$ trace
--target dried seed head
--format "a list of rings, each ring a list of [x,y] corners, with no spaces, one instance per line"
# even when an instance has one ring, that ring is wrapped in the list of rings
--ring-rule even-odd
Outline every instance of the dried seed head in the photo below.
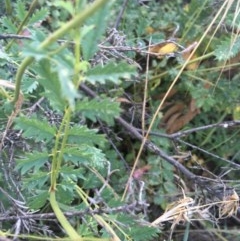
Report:
[[[239,202],[239,197],[237,193],[233,189],[233,194],[228,196],[225,196],[222,203],[220,204],[219,209],[219,218],[223,218],[230,217],[236,214],[237,210],[238,210]]]

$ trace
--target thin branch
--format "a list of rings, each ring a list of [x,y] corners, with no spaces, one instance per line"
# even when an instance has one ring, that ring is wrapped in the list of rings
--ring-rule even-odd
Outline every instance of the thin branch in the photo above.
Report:
[[[181,171],[188,179],[195,179],[196,177],[196,175],[191,172],[180,163],[178,161],[171,157],[166,154],[161,150],[156,145],[149,141],[146,141],[145,145],[147,148],[148,149],[164,159]],[[116,121],[122,125],[129,133],[130,134],[136,138],[141,141],[143,140],[143,136],[139,133],[137,129],[128,123],[123,119],[120,117],[115,117]],[[80,88],[86,93],[92,97],[94,98],[98,98],[98,97],[94,91],[93,91],[84,84],[81,84]]]
[[[183,137],[195,132],[209,129],[217,127],[226,128],[234,127],[235,126],[240,125],[240,121],[225,121],[227,122],[216,123],[208,125],[198,127],[190,129],[185,131],[181,131],[171,134],[167,134],[155,132],[151,131],[149,134],[151,135],[168,138],[171,139],[176,139],[180,137]],[[141,131],[140,128],[139,131]]]
[[[114,27],[116,30],[118,28],[124,12],[126,8],[128,1],[129,0],[124,0],[122,7],[119,13],[116,21]]]
[[[201,148],[197,147],[197,146],[184,141],[180,139],[175,140],[177,141],[193,148],[194,149],[196,149],[208,155],[221,160],[226,162],[230,164],[230,166],[240,169],[240,165],[229,160],[221,157],[212,153],[209,152]]]
[[[206,190],[214,196],[219,197],[219,192],[214,190],[215,186],[211,184],[218,183],[219,183],[219,180],[209,179],[205,179],[207,178],[197,175],[196,175],[190,171],[178,161],[170,156],[168,155],[157,146],[149,140],[146,140],[144,146],[146,148],[160,157],[175,167],[188,179],[194,183],[200,186],[201,188]],[[125,128],[128,132],[131,137],[135,137],[137,139],[142,142],[144,137],[139,133],[138,129],[137,129],[133,126],[120,117],[116,117],[115,120]],[[93,91],[84,84],[81,84],[80,89],[90,96],[99,99],[99,98],[94,91]],[[215,124],[211,125],[211,127],[215,127],[214,125],[225,127],[232,126],[236,123],[231,122],[226,125],[226,123],[222,124],[223,123]],[[234,189],[233,188],[226,186],[223,182],[222,187],[223,189],[232,191]],[[193,131],[196,131],[196,127],[195,130]]]
[[[33,39],[29,36],[25,36],[16,34],[0,34],[0,39],[26,39],[30,40]]]
[[[120,206],[115,208],[97,209],[92,210],[88,209],[84,210],[85,211],[65,212],[64,211],[64,215],[67,217],[72,217],[90,215],[106,213],[104,214],[110,213],[126,212],[130,212],[133,211],[137,209],[137,210],[141,209],[144,204],[142,206],[140,203],[134,202],[133,203],[126,205]],[[51,218],[55,220],[56,219],[56,215],[54,213],[34,214],[27,214],[27,213],[24,215],[15,215],[9,216],[11,215],[5,216],[4,215],[0,216],[0,221],[9,221],[21,219],[23,220],[30,219],[39,220],[48,219],[48,220]]]

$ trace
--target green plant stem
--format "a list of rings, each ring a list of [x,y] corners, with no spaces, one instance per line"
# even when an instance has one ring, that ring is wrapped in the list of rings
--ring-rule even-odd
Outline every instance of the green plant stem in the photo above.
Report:
[[[61,166],[63,155],[63,151],[66,144],[68,133],[71,115],[71,112],[70,107],[68,107],[65,112],[65,114],[62,121],[59,129],[56,135],[55,143],[52,154],[51,176],[51,185],[50,190],[56,190],[57,180]],[[63,136],[62,143],[61,141],[62,135]],[[61,147],[59,149],[59,147],[61,143]]]
[[[94,219],[103,227],[104,227],[109,234],[113,237],[113,240],[118,241],[120,241],[119,237],[117,235],[110,225],[99,215],[95,214],[93,214]],[[76,190],[79,195],[87,207],[91,210],[92,210],[92,209],[87,200],[87,195],[79,186],[75,185]]]
[[[44,41],[42,43],[40,46],[40,48],[44,48],[48,46],[66,33],[69,32],[70,29],[81,26],[84,21],[88,18],[100,8],[110,0],[97,0],[89,7],[88,7],[82,12],[81,12],[77,15],[70,21],[57,30]]]
[[[21,85],[21,81],[24,73],[27,67],[33,62],[34,58],[32,57],[29,57],[25,58],[19,67],[17,72],[16,75],[15,89],[14,94],[14,100],[13,98],[12,102],[14,105],[18,100],[20,92]]]
[[[47,39],[40,44],[39,49],[43,49],[47,47],[54,42],[59,38],[68,32],[73,28],[81,26],[86,19],[88,18],[110,0],[97,0],[93,3],[82,12],[78,13],[74,18],[50,35]],[[13,104],[15,104],[19,98],[21,82],[23,75],[27,67],[33,62],[34,58],[32,57],[28,57],[23,60],[23,61],[18,70],[16,76],[16,82],[15,80],[16,88],[14,94]]]
[[[71,109],[72,108],[68,107],[65,112],[64,119],[64,125],[63,138],[61,144],[60,150],[58,152],[58,158],[56,167],[57,173],[56,172],[57,176],[55,177],[58,177],[58,174],[60,170],[61,166],[61,165],[63,158],[64,149],[66,145],[69,132],[70,125],[71,113]]]
[[[11,1],[9,0],[5,0],[5,4],[6,12],[7,15],[11,15],[12,13],[12,8]]]
[[[38,0],[34,0],[31,4],[29,8],[28,12],[18,28],[17,33],[15,34],[19,34],[23,29],[24,25],[26,25],[27,22],[30,17],[34,11],[38,3]],[[6,49],[6,53],[8,51],[15,40],[14,39],[7,45]]]
[[[55,191],[51,191],[50,194],[50,203],[53,210],[57,218],[61,225],[64,229],[71,240],[81,241],[82,239],[82,238],[74,229],[68,221],[62,212],[58,205],[58,202],[56,200]]]
[[[56,135],[55,143],[52,154],[51,172],[51,182],[50,191],[54,191],[56,190],[57,180],[58,173],[57,169],[58,163],[57,165],[58,159],[58,148],[60,141],[62,130],[61,132],[62,126],[61,124],[59,131]]]

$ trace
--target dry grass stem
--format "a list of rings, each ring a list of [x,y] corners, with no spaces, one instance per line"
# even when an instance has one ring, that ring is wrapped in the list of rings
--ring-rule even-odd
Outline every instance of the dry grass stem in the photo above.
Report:
[[[168,221],[173,221],[173,223],[172,227],[173,227],[183,221],[183,222],[187,221],[190,222],[189,217],[190,213],[189,211],[189,207],[190,207],[194,204],[194,200],[192,198],[188,197],[183,197],[185,198],[181,199],[180,200],[169,205],[163,215],[161,216],[151,223],[151,226],[157,226],[162,223]]]

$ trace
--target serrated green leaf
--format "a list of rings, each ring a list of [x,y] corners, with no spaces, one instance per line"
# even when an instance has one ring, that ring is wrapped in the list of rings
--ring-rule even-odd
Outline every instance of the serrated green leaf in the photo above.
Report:
[[[38,120],[38,119],[34,117],[30,118],[26,117],[20,117],[16,119],[16,122],[15,129],[19,129],[24,131],[23,134],[24,137],[29,138],[34,138],[34,139],[36,142],[45,141],[47,142],[53,139],[57,130],[55,126],[50,126],[50,125],[47,120]]]
[[[121,226],[122,232],[123,230],[122,235],[120,232],[119,235],[121,238],[121,240],[125,240],[124,236],[127,235],[129,238],[130,236],[132,240],[137,241],[154,240],[154,237],[158,237],[157,236],[159,233],[159,228],[152,227],[148,226],[139,225],[139,220],[137,223],[134,217],[125,213],[123,214],[114,215],[108,216],[116,222],[120,224],[125,224]],[[138,220],[142,218],[140,217],[138,217]]]
[[[44,188],[45,188],[46,182],[50,181],[49,180],[49,174],[48,172],[44,172],[38,171],[37,173],[33,173],[35,174],[30,176],[32,177],[24,178],[23,181],[24,185],[25,189],[26,189],[31,192],[34,190],[38,190]]]
[[[27,13],[27,11],[25,9],[26,4],[22,1],[17,1],[16,10],[16,14],[17,18],[21,21],[23,21]]]
[[[106,17],[110,15],[108,14],[109,10],[110,4],[108,3],[100,9],[86,21],[86,25],[91,26],[94,28],[90,31],[83,37],[82,42],[82,49],[84,60],[90,60],[97,51],[98,48],[97,43],[104,33],[106,28]]]
[[[37,210],[43,207],[45,204],[49,196],[49,192],[46,190],[44,191],[40,191],[40,193],[39,194],[35,195],[29,199],[28,204],[29,208],[32,209]]]
[[[158,228],[147,226],[140,226],[136,224],[137,225],[131,225],[129,229],[128,235],[133,238],[134,241],[141,241],[154,240],[155,237],[156,239],[159,233],[160,233],[160,229]]]
[[[97,66],[89,70],[86,74],[86,80],[92,84],[96,84],[96,82],[103,84],[105,84],[107,80],[112,82],[116,84],[120,84],[121,82],[120,78],[121,79],[130,79],[132,75],[136,75],[136,67],[125,62],[117,63],[118,64],[111,62],[104,66],[100,65]]]
[[[1,20],[2,26],[6,28],[6,33],[15,33],[17,32],[17,28],[12,22],[10,19],[11,18],[3,17]]]
[[[59,65],[57,73],[58,73],[58,75],[61,87],[61,91],[63,98],[67,100],[71,108],[74,109],[75,107],[75,99],[80,96],[79,95],[70,77],[71,77],[72,74],[69,68],[64,67],[66,66]]]
[[[38,29],[34,29],[34,31],[31,31],[31,39],[40,45],[41,42],[45,40],[47,36],[46,35],[44,32]]]
[[[66,180],[65,180],[59,184],[57,188],[56,197],[61,203],[62,204],[71,204],[75,197],[75,190],[73,184]],[[69,209],[68,210],[69,212]]]
[[[38,48],[39,44],[38,42],[33,42],[30,44],[24,46],[26,47],[24,47],[22,52],[23,56],[28,57],[33,57],[38,61],[39,61],[47,57],[48,56],[48,52],[45,50]]]
[[[22,85],[22,91],[25,93],[30,94],[35,90],[36,90],[39,85],[37,81],[36,81],[34,77],[34,79],[32,78],[26,78],[28,77],[24,78]]]
[[[66,103],[64,99],[62,97],[61,91],[61,87],[59,82],[57,73],[52,71],[50,65],[49,61],[45,60],[41,60],[43,61],[40,61],[38,66],[35,69],[40,77],[36,80],[44,87],[45,90],[43,94],[49,101],[53,108],[59,110],[63,111]]]
[[[96,144],[100,146],[103,146],[106,141],[104,135],[97,134],[98,130],[94,129],[90,129],[85,126],[81,126],[77,125],[71,128],[68,133],[68,142],[72,144],[81,144],[94,145]]]
[[[61,7],[66,10],[73,16],[74,14],[74,7],[72,2],[68,2],[62,1],[58,0],[60,1],[56,1],[54,4],[54,6],[59,7]]]
[[[84,117],[89,119],[94,122],[96,122],[98,118],[104,121],[110,125],[114,125],[114,118],[119,116],[120,114],[120,110],[119,103],[115,102],[114,102],[110,99],[106,99],[98,100],[94,99],[89,101],[88,99],[83,99],[85,100],[82,100],[76,104],[76,111],[80,111],[80,112]]]
[[[50,155],[46,152],[40,152],[34,151],[36,152],[26,154],[26,156],[22,159],[20,159],[16,160],[17,164],[16,166],[16,170],[20,170],[22,175],[26,174],[27,172],[31,171],[34,173],[38,172],[40,168],[42,168],[48,160],[49,156]]]
[[[41,10],[36,10],[32,15],[29,21],[29,25],[30,23],[31,25],[38,22],[45,20],[48,15],[49,14],[48,9],[44,8],[39,9]]]
[[[233,43],[231,38],[228,38],[220,42],[220,44],[216,45],[214,52],[214,54],[217,60],[220,61],[225,61],[230,59],[231,58],[236,56],[240,51],[240,38],[237,38]]]
[[[74,181],[78,181],[78,179],[82,179],[83,180],[85,179],[83,175],[82,176],[83,170],[81,168],[77,168],[74,166],[64,166],[62,167],[61,168],[61,173],[60,173],[64,180],[66,180],[70,179]]]
[[[73,164],[78,165],[82,165],[80,164],[86,165],[90,165],[95,167],[102,168],[106,162],[106,158],[104,154],[100,149],[87,145],[82,145],[78,147],[71,147],[64,150],[64,157],[65,161],[71,161]]]

